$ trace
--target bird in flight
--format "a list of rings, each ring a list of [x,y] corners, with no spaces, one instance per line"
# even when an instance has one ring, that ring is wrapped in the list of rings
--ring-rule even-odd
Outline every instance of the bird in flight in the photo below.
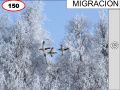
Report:
[[[53,55],[57,53],[58,52],[54,52],[54,49],[53,46],[49,52],[46,52],[51,55],[52,58],[53,56]]]
[[[63,52],[69,50],[69,48],[64,48],[62,44],[60,48],[61,49],[57,49],[61,51],[62,55],[65,53]]]
[[[46,48],[44,47],[45,43],[45,41],[43,41],[42,44],[42,48],[38,49],[42,51],[43,51],[44,56],[46,57],[46,50],[50,49],[52,49],[48,47]]]

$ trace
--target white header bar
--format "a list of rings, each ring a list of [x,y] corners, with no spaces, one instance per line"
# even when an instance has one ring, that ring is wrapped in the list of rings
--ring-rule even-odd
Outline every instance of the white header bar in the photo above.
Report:
[[[120,0],[67,0],[67,8],[105,8],[110,9],[113,8],[111,9],[120,8]]]

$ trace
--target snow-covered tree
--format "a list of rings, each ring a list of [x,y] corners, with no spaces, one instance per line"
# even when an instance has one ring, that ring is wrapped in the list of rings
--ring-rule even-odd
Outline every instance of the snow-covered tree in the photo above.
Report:
[[[98,21],[97,28],[95,28],[95,31],[92,35],[90,29],[94,27],[91,26],[91,28],[90,27],[89,21],[84,17],[78,16],[72,19],[69,23],[67,27],[67,31],[65,39],[63,45],[64,43],[64,46],[69,48],[69,52],[68,50],[65,54],[64,52],[64,56],[61,56],[58,58],[59,60],[56,65],[56,71],[54,68],[53,70],[56,74],[57,75],[53,75],[58,79],[55,80],[59,83],[56,84],[57,89],[54,90],[107,90],[108,88],[108,30],[108,24],[106,19],[108,19],[100,15],[100,20]],[[50,89],[53,90],[55,89]]]
[[[41,1],[35,1],[31,4],[30,4],[20,15],[20,17],[14,25],[11,25],[11,27],[8,27],[9,23],[8,20],[2,20],[3,18],[2,16],[0,27],[0,50],[1,50],[0,55],[0,74],[2,74],[2,77],[1,75],[0,80],[2,80],[0,84],[0,90],[43,90],[44,86],[45,76],[46,78],[47,61],[43,54],[39,49],[43,46],[40,44],[44,41],[42,40],[46,41],[46,45],[50,45],[50,41],[49,34],[44,30],[43,25],[43,17],[44,19],[41,9],[41,5],[42,7]]]
[[[15,83],[11,81],[13,81],[14,80],[15,76],[16,76],[14,72],[15,70],[15,65],[13,52],[15,43],[12,41],[12,35],[13,37],[12,32],[12,26],[9,18],[7,17],[9,16],[0,16],[0,71],[1,75],[0,80],[0,90],[15,90],[14,87],[11,86]]]
[[[47,42],[50,41],[48,33],[44,30],[42,26],[43,22],[43,18],[41,10],[41,3],[40,1],[36,2],[34,1],[32,5],[28,6],[26,10],[22,14],[21,20],[19,20],[15,27],[16,37],[19,40],[16,40],[16,51],[18,54],[18,63],[20,59],[20,63],[21,65],[20,67],[22,71],[22,75],[25,86],[29,85],[29,89],[36,90],[42,90],[44,86],[43,84],[44,82],[47,65],[47,62],[46,57],[45,59],[43,55],[39,50],[42,46],[41,44],[43,40],[46,41],[47,39]]]
[[[43,53],[39,50],[42,46],[42,42],[45,41],[46,43],[45,42],[46,47],[51,44],[49,33],[44,30],[43,25],[44,16],[42,10],[42,5],[41,1],[35,1],[30,3],[32,3],[33,4],[28,3],[28,5],[26,9],[18,16],[20,16],[16,23],[12,24],[7,16],[0,16],[0,90],[108,90],[108,23],[107,18],[104,12],[100,13],[100,17],[98,22],[94,27],[90,25],[89,20],[85,17],[81,16],[77,16],[73,18],[68,22],[66,35],[63,41],[63,46],[68,48],[70,49],[66,51],[65,50],[64,55],[59,55],[56,59],[56,63],[50,62],[44,57]],[[91,28],[95,28],[95,32],[91,32],[93,33],[92,35],[90,30]]]
[[[70,48],[70,54],[71,52],[70,60],[71,58],[70,62],[72,63],[72,66],[70,67],[72,71],[71,80],[69,87],[70,85],[69,90],[84,90],[88,88],[89,87],[88,74],[88,63],[90,58],[89,54],[92,48],[92,40],[89,30],[89,25],[88,21],[89,22],[86,17],[80,16],[76,16],[78,17],[74,17],[69,23],[68,26],[67,30],[68,29],[67,37],[65,43],[66,41],[65,45]]]
[[[95,48],[94,55],[95,53],[95,57],[94,59],[96,60],[96,64],[98,75],[96,75],[97,79],[96,80],[98,84],[98,85],[100,88],[100,90],[108,90],[108,76],[109,72],[107,71],[109,71],[108,67],[109,69],[108,63],[109,65],[108,60],[108,53],[109,55],[108,50],[109,45],[108,42],[108,18],[106,14],[108,12],[102,11],[101,11],[99,15],[99,20],[96,26],[95,39],[94,45],[96,45]]]

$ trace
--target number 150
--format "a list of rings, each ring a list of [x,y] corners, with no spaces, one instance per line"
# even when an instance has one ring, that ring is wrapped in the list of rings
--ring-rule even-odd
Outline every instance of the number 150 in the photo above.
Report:
[[[11,4],[12,3],[8,4],[9,8],[19,8],[19,4],[13,4],[15,3]]]

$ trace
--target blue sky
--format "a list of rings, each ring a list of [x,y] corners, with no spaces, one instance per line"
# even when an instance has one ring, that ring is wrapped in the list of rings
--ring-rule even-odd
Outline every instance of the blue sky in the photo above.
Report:
[[[57,48],[58,46],[62,41],[65,35],[66,29],[65,27],[70,19],[77,15],[77,16],[79,15],[86,16],[93,24],[98,21],[99,17],[99,11],[101,10],[97,9],[67,9],[66,2],[67,1],[45,1],[44,4],[44,12],[47,18],[45,21],[45,23],[44,27],[50,32],[52,37],[54,40],[54,44]]]

